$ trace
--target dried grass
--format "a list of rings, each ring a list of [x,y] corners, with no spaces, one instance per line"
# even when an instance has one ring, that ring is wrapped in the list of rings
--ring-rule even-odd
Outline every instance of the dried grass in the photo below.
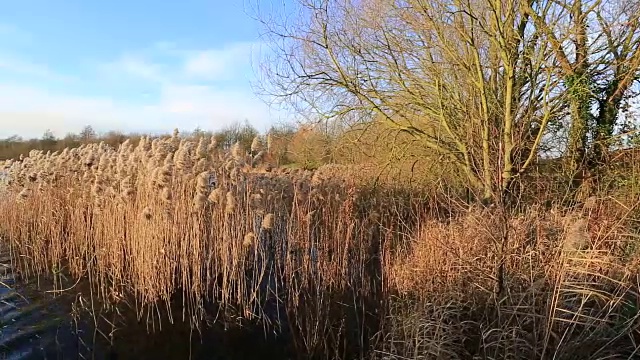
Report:
[[[127,142],[115,150],[99,143],[54,154],[33,152],[22,160],[4,164],[10,180],[0,206],[0,232],[9,240],[24,277],[55,273],[64,267],[75,278],[88,277],[99,299],[112,305],[128,297],[140,315],[169,310],[168,304],[177,292],[186,300],[182,316],[195,324],[206,316],[206,304],[214,300],[228,317],[256,319],[272,326],[287,325],[301,354],[334,358],[499,359],[636,356],[639,325],[637,234],[630,230],[637,204],[590,200],[583,210],[567,213],[559,208],[545,209],[532,207],[525,212],[505,214],[496,209],[448,211],[446,219],[434,214],[423,192],[386,185],[373,189],[366,180],[336,165],[316,172],[280,170],[264,173],[245,165],[245,152],[236,145],[224,154],[213,139],[185,140],[176,135],[165,139],[144,139],[135,147]],[[209,188],[209,174],[217,177],[216,189]]]

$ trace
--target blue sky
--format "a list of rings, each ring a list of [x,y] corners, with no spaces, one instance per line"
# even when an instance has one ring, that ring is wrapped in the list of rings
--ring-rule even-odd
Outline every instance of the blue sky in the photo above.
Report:
[[[176,127],[187,131],[198,127],[215,130],[227,124],[246,119],[260,130],[265,130],[272,122],[285,120],[281,112],[267,107],[252,91],[251,83],[255,78],[254,66],[263,47],[259,38],[259,25],[248,15],[247,0],[214,1],[196,0],[170,1],[130,0],[97,1],[93,0],[34,0],[0,1],[0,139],[15,134],[27,137],[37,137],[49,128],[58,136],[77,131],[88,124],[100,131],[113,129],[125,131],[170,131]]]

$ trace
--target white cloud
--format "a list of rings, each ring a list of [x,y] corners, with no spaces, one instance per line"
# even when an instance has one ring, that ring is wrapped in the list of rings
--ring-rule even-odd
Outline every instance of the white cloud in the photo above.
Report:
[[[123,56],[114,66],[120,67],[128,74],[149,80],[156,81],[163,81],[162,70],[161,66],[156,64],[151,63],[143,59],[132,56]]]
[[[208,49],[180,49],[174,43],[158,42],[150,47],[139,51],[125,54],[111,62],[100,65],[101,70],[109,77],[119,73],[137,77],[141,79],[160,82],[207,82],[237,80],[241,80],[251,69],[253,51],[259,48],[260,44],[251,42],[240,42],[227,45],[220,48]]]
[[[0,138],[16,134],[26,137],[39,137],[49,128],[59,137],[68,132],[76,132],[86,125],[91,125],[98,131],[116,130],[127,131],[170,131],[176,127],[187,131],[197,127],[214,130],[234,122],[247,120],[261,130],[266,130],[271,118],[268,107],[252,94],[248,82],[251,47],[248,43],[239,43],[219,49],[183,50],[171,43],[159,43],[144,51],[122,55],[114,61],[96,66],[95,78],[78,79],[82,84],[100,90],[109,89],[116,82],[122,90],[142,83],[146,85],[139,95],[123,99],[123,94],[115,91],[101,96],[95,96],[78,93],[52,93],[42,86],[0,82]],[[30,64],[13,61],[11,67],[23,66],[26,73],[46,79],[59,75],[46,68],[30,67]],[[226,85],[220,85],[217,81],[224,81]]]
[[[136,131],[145,132],[167,132],[176,127],[185,130],[190,130],[196,127],[215,130],[232,123],[246,119],[263,131],[270,121],[268,108],[250,95],[213,89],[208,87],[174,86],[163,88],[161,98],[157,101],[144,104],[134,104],[115,101],[107,97],[93,97],[73,95],[53,94],[44,90],[30,87],[0,85],[0,137],[4,138],[16,134],[26,137],[37,137],[49,129],[59,136],[71,131],[76,132],[89,123],[98,131],[118,130],[128,132]]]
[[[184,64],[184,75],[191,78],[210,80],[222,80],[227,79],[237,74],[237,71],[248,68],[250,64],[252,50],[256,44],[252,43],[239,43],[225,48],[192,52],[187,55]]]
[[[35,63],[18,57],[6,54],[0,54],[0,71],[5,71],[14,74],[36,77],[47,80],[66,81],[73,81],[72,77],[57,73],[50,69],[47,65]]]

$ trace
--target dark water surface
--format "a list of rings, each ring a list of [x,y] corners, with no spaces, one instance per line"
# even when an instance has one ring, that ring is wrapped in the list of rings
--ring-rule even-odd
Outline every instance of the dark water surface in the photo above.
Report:
[[[4,250],[0,252],[0,296],[0,359],[49,359],[86,358],[94,349],[98,350],[100,346],[99,342],[93,343],[93,332],[87,324],[75,321],[71,315],[72,305],[74,301],[73,293],[65,293],[55,296],[38,290],[37,282],[23,282],[15,280],[9,255]]]
[[[96,321],[90,312],[79,310],[82,298],[87,308],[88,289],[76,285],[73,290],[57,294],[47,293],[46,289],[52,289],[52,284],[41,279],[40,285],[35,278],[27,282],[15,278],[7,248],[4,244],[0,245],[0,359],[192,359],[288,359],[284,342],[273,335],[266,335],[261,326],[225,328],[221,323],[203,328],[201,335],[187,324],[177,320],[172,325],[165,319],[162,323],[162,330],[148,331],[146,323],[138,322],[132,310],[124,310],[117,314],[106,314]],[[115,324],[115,329],[108,322]]]

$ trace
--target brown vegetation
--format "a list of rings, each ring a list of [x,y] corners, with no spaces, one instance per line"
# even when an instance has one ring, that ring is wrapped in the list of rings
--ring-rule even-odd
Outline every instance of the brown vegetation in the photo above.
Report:
[[[207,302],[219,303],[228,321],[233,317],[257,320],[271,326],[288,326],[301,356],[352,358],[390,357],[415,358],[563,358],[588,354],[632,356],[639,335],[637,226],[638,202],[633,198],[593,199],[574,211],[540,203],[508,214],[501,209],[466,207],[451,197],[437,199],[420,189],[385,181],[374,186],[364,171],[334,164],[314,172],[295,170],[265,172],[253,166],[249,151],[236,144],[229,153],[220,150],[215,142],[203,137],[196,141],[175,136],[152,140],[144,139],[135,147],[126,142],[117,149],[99,143],[48,155],[36,150],[23,160],[6,163],[11,181],[0,205],[0,232],[10,242],[23,276],[69,273],[75,278],[88,277],[98,298],[113,306],[127,302],[148,318],[169,310],[172,296],[179,292],[187,299],[183,314],[170,314],[170,318],[185,317],[195,324],[207,315]],[[217,187],[210,188],[210,175],[216,175]]]
[[[637,150],[612,151],[634,145],[632,111],[623,111],[633,97],[640,67],[640,21],[637,2],[608,1],[358,1],[299,0],[299,19],[263,22],[275,48],[265,68],[265,92],[302,111],[307,119],[322,119],[313,125],[273,129],[263,138],[250,126],[234,126],[212,135],[197,130],[190,138],[180,136],[148,138],[111,145],[84,140],[57,152],[32,151],[29,156],[5,163],[10,178],[0,203],[0,234],[9,241],[24,276],[70,273],[75,279],[88,278],[97,297],[110,306],[128,304],[150,319],[181,316],[194,324],[212,315],[207,305],[215,302],[225,315],[216,321],[252,320],[289,334],[300,358],[471,359],[513,359],[636,358],[640,352],[639,162]],[[169,304],[176,293],[186,300],[182,314],[172,314]]]

